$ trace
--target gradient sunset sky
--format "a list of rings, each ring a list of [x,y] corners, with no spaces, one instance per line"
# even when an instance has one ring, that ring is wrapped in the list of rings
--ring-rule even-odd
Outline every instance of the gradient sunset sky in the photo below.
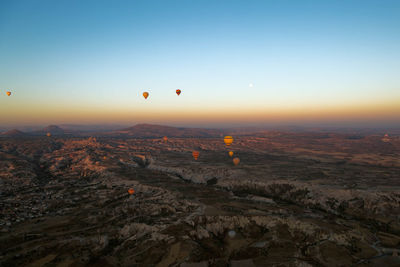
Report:
[[[170,125],[207,127],[226,126],[294,125],[386,127],[400,127],[400,1],[339,0],[335,1],[279,0],[250,1],[186,0],[135,1],[13,0],[0,0],[0,126],[39,125],[71,123],[78,124],[122,124],[131,125],[144,122]],[[142,96],[144,90],[151,94],[146,101]],[[179,88],[183,93],[178,97],[174,91]],[[12,91],[12,96],[6,97],[6,90]]]

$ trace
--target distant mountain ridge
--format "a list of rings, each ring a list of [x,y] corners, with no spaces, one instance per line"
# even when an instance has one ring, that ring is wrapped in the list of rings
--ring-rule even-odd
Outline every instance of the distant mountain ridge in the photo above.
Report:
[[[215,129],[193,128],[175,127],[159,125],[145,124],[137,124],[137,125],[117,131],[114,131],[113,134],[124,136],[144,138],[159,138],[164,136],[173,137],[197,137],[206,138],[219,137],[223,134],[222,130]]]
[[[4,136],[13,137],[19,137],[26,136],[27,134],[23,132],[16,129],[12,129],[12,130],[7,131],[1,134]]]
[[[45,135],[48,133],[50,133],[52,135],[63,135],[70,134],[73,132],[70,130],[62,128],[57,125],[48,125],[48,126],[40,130],[30,132],[30,134],[35,135]]]
[[[64,134],[65,132],[65,130],[60,127],[56,125],[50,125],[42,129],[43,132],[48,132],[52,134]]]
[[[202,128],[180,127],[150,124],[139,124],[126,128],[121,128],[125,126],[109,125],[104,126],[100,125],[93,126],[75,125],[49,125],[41,129],[24,128],[12,129],[2,129],[0,136],[6,137],[39,136],[45,136],[48,132],[53,136],[94,136],[117,137],[146,138],[160,138],[164,136],[170,137],[187,138],[219,138],[224,135],[245,136],[249,135],[262,136],[266,134],[283,133],[287,134],[292,133],[311,133],[318,134],[337,133],[346,134],[354,136],[363,136],[375,134],[382,135],[386,133],[395,136],[400,136],[400,128],[384,129],[371,129],[367,128],[363,129],[352,128],[320,127],[302,127],[298,126],[274,127],[236,127],[219,129],[215,128]]]

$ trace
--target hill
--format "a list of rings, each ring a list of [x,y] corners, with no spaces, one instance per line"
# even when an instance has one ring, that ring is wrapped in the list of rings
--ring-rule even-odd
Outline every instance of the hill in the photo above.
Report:
[[[32,135],[45,135],[48,133],[50,133],[52,135],[64,135],[73,133],[71,131],[60,127],[56,125],[50,125],[42,129],[37,131],[31,132]]]
[[[197,137],[208,138],[219,137],[223,135],[223,131],[215,129],[191,128],[187,128],[164,126],[160,125],[144,124],[137,124],[137,125],[117,131],[112,132],[112,134],[117,135],[128,136],[142,138],[159,138],[164,136],[173,137],[189,137],[193,138]]]
[[[13,130],[10,130],[1,134],[4,136],[13,137],[22,137],[27,135],[27,134],[23,132],[16,129],[11,129]]]

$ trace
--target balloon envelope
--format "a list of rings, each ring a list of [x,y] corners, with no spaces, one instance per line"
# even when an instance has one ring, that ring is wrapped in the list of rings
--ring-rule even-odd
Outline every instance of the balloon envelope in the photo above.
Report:
[[[195,160],[197,160],[199,156],[199,152],[197,151],[193,151],[192,154]]]
[[[8,91],[6,92],[7,96],[10,96],[12,94],[10,93],[12,92]]]
[[[231,136],[225,136],[224,139],[225,144],[228,146],[230,146],[233,142],[233,137]]]
[[[228,235],[230,238],[234,238],[236,236],[236,232],[234,230],[230,230],[228,233]]]
[[[240,163],[240,159],[238,158],[234,158],[233,161],[234,165],[236,166]]]
[[[51,137],[51,133],[47,133],[46,136]]]
[[[147,99],[149,95],[149,93],[148,92],[144,92],[143,95],[145,99]]]
[[[228,153],[230,157],[232,157],[234,153],[232,151],[228,151],[230,152]]]
[[[129,194],[132,195],[135,193],[134,189],[132,188],[131,187],[128,191]]]
[[[176,93],[178,96],[181,94],[181,90],[179,89],[178,90],[177,88]]]

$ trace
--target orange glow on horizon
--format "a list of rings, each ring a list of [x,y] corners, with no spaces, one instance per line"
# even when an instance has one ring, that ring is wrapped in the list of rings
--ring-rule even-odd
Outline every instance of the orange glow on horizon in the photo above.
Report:
[[[157,123],[162,124],[177,123],[181,124],[212,123],[240,123],[245,122],[260,123],[294,121],[302,122],[317,121],[329,121],[374,120],[399,120],[400,116],[400,100],[395,100],[378,103],[367,103],[356,105],[344,105],[340,107],[334,106],[323,105],[287,107],[244,108],[227,106],[219,108],[212,108],[202,109],[197,106],[186,108],[182,111],[179,108],[157,109],[150,105],[143,107],[118,108],[106,107],[86,107],[80,106],[72,107],[51,105],[43,106],[35,105],[31,104],[24,107],[24,109],[14,110],[12,116],[3,116],[0,120],[0,124],[44,124],[79,123],[90,124],[113,123],[135,124],[136,123]]]

